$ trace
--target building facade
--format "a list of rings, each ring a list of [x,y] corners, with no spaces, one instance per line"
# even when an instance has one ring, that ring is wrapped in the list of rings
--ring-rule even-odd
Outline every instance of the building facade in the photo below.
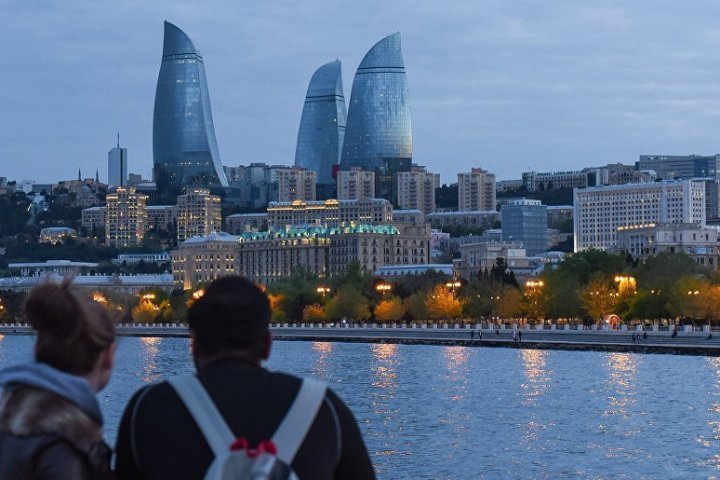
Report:
[[[181,243],[178,249],[171,252],[171,265],[173,278],[176,284],[186,290],[196,287],[202,283],[207,283],[221,277],[237,273],[238,245],[239,237],[233,236],[223,232],[212,232],[208,235],[203,237],[193,237]]]
[[[354,222],[359,223],[389,223],[393,221],[393,208],[388,200],[374,198],[376,199],[348,200],[336,200],[332,199],[323,201],[305,202],[300,201],[290,202],[270,202],[267,211],[267,223],[269,229],[280,228],[290,225],[321,225],[334,226],[344,223]]]
[[[225,217],[225,230],[229,233],[236,235],[238,235],[246,231],[260,231],[268,229],[268,216],[267,212],[262,212],[260,213],[255,213],[235,214]]]
[[[297,167],[290,169],[278,171],[278,201],[282,202],[303,201],[316,201],[317,175],[315,171]]]
[[[706,177],[718,178],[720,172],[718,169],[718,163],[720,160],[720,154],[707,156],[695,155],[640,155],[638,165],[639,170],[654,170],[658,178],[667,180],[678,179],[688,179]]]
[[[521,243],[517,242],[477,242],[463,244],[459,246],[460,254],[460,259],[454,260],[454,268],[457,274],[463,278],[470,280],[478,278],[478,274],[486,270],[490,271],[499,258],[503,258],[510,270],[525,270],[529,268],[530,264],[526,252]]]
[[[81,213],[81,226],[88,230],[88,233],[92,233],[92,231],[96,231],[99,229],[104,229],[106,221],[106,207],[101,207],[94,207],[83,209]]]
[[[356,166],[376,173],[376,195],[393,201],[393,186],[394,174],[400,171],[408,171],[412,160],[412,129],[409,94],[406,73],[402,55],[400,32],[386,37],[373,46],[364,57],[355,74],[348,111],[347,124],[339,169],[346,170]]]
[[[436,190],[440,185],[440,175],[436,173],[427,172],[425,167],[417,167],[408,172],[399,172],[397,175],[397,205],[402,209],[416,209],[421,211],[426,214],[435,212],[436,208],[435,202]]]
[[[472,168],[471,172],[461,173],[458,174],[458,211],[488,211],[495,210],[496,200],[496,187],[495,174],[489,172],[480,168]]]
[[[347,113],[343,90],[341,61],[337,60],[321,66],[313,75],[307,91],[298,134],[295,158],[295,166],[304,168],[315,172],[319,188],[324,191],[334,186],[333,169],[339,164],[345,131]]]
[[[485,229],[492,228],[496,222],[500,222],[500,212],[493,210],[489,211],[455,211],[437,212],[426,215],[426,220],[430,223],[433,228],[440,229],[448,227],[462,227],[470,229]]]
[[[522,243],[528,256],[540,255],[546,252],[548,248],[548,215],[547,206],[543,205],[540,200],[521,199],[511,201],[501,207],[501,215],[502,237],[503,241],[518,241]]]
[[[38,240],[41,243],[62,244],[66,238],[77,238],[77,231],[74,229],[66,227],[49,227],[41,229]]]
[[[147,224],[146,226],[147,230],[162,230],[169,231],[174,227],[176,227],[177,215],[177,207],[174,205],[153,205],[147,207]]]
[[[659,223],[693,223],[705,226],[705,183],[701,180],[660,181],[659,182],[596,187],[584,189],[574,189],[574,248],[575,252],[592,248],[610,250],[617,246],[617,229]]]
[[[147,196],[136,192],[135,187],[118,187],[114,193],[109,193],[106,197],[106,210],[105,233],[106,245],[122,247],[137,246],[141,244],[146,230],[147,220]]]
[[[165,21],[163,55],[156,89],[153,122],[153,141],[154,175],[159,190],[188,186],[227,187],[228,183],[222,167],[215,134],[203,58],[189,37],[175,25]]]
[[[221,198],[216,195],[212,195],[208,189],[196,188],[183,195],[178,196],[176,208],[177,214],[177,236],[178,244],[183,241],[196,236],[205,236],[214,231],[220,231],[222,226],[221,207]]]
[[[678,253],[683,253],[694,259],[697,264],[715,269],[718,269],[718,228],[706,227],[696,224],[678,223],[680,224],[653,224],[641,226],[622,227],[618,229],[616,251],[624,253],[628,253],[635,258],[645,259],[663,252]]]
[[[349,170],[337,172],[337,198],[340,200],[354,200],[375,198],[375,172],[364,170],[358,167],[354,167]]]

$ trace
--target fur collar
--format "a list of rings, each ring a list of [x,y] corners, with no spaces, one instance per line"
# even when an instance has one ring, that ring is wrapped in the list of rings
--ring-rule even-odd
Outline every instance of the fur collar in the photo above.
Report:
[[[79,408],[71,402],[57,395],[42,389],[20,385],[5,389],[0,400],[0,431],[5,431],[17,436],[28,436],[45,434],[56,435],[64,439],[80,451],[91,457],[95,456],[105,446],[102,440],[102,427]]]

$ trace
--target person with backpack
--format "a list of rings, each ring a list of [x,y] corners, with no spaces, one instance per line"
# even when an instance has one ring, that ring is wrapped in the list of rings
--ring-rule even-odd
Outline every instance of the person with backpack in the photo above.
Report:
[[[34,352],[35,361],[10,366],[0,371],[0,386],[2,393],[0,400],[0,479],[26,480],[95,480],[112,478],[110,464],[112,452],[103,441],[102,432],[103,420],[96,394],[105,387],[109,380],[115,353],[115,329],[113,320],[105,308],[71,288],[71,281],[66,281],[61,284],[45,283],[33,288],[23,306],[24,317],[37,331]]]
[[[267,295],[253,283],[239,276],[228,276],[215,281],[206,288],[204,295],[191,306],[188,313],[192,354],[198,374],[178,377],[140,389],[126,407],[120,423],[116,449],[116,475],[118,479],[149,480],[175,478],[187,480],[236,478],[309,479],[375,479],[375,474],[365,444],[352,413],[339,397],[321,382],[270,371],[262,367],[261,362],[269,357],[272,340],[269,328],[271,310]]]

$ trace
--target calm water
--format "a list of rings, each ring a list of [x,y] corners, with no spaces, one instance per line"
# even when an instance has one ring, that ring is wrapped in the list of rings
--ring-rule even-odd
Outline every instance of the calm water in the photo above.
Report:
[[[311,375],[324,379],[349,403],[360,423],[380,478],[507,478],[715,478],[720,474],[720,358],[633,354],[449,347],[295,342],[276,342],[269,367],[301,375]],[[182,339],[124,338],[120,340],[117,369],[108,388],[102,394],[102,403],[108,425],[108,441],[114,442],[115,430],[122,407],[137,387],[167,376],[191,370],[188,342]],[[0,367],[29,359],[33,338],[0,336]]]

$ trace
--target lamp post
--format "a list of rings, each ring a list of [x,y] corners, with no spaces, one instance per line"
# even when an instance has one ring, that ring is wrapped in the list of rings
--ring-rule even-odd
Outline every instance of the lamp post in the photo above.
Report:
[[[524,294],[528,298],[532,307],[532,313],[535,318],[539,317],[537,296],[539,292],[544,286],[544,282],[541,280],[529,280],[525,282],[525,286],[528,291]]]
[[[315,290],[320,294],[321,294],[323,298],[330,292],[330,287],[320,286]]]
[[[446,287],[451,289],[453,294],[454,297],[457,289],[462,286],[462,283],[457,279],[455,279],[451,281],[446,283]]]
[[[380,293],[384,298],[384,295],[392,289],[391,285],[387,283],[381,283],[375,286],[376,291]]]

